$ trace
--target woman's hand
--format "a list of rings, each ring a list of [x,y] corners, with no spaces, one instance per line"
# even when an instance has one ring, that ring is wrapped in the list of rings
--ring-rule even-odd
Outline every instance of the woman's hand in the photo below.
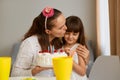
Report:
[[[76,51],[79,57],[80,55],[84,60],[86,64],[89,62],[89,50],[85,47],[87,46],[83,45],[80,44],[76,49]]]
[[[36,66],[36,67],[32,69],[32,75],[34,76],[38,73],[42,71],[42,70],[53,69],[52,67],[44,67]]]

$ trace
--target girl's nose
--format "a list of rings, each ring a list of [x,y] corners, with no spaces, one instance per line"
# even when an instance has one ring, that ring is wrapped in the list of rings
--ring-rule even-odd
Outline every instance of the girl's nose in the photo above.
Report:
[[[71,39],[73,37],[70,33],[69,38]]]

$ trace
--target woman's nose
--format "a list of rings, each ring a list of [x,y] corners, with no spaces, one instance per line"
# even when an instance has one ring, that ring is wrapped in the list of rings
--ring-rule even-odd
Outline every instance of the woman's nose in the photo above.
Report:
[[[67,30],[67,26],[65,24],[64,29],[65,30]]]

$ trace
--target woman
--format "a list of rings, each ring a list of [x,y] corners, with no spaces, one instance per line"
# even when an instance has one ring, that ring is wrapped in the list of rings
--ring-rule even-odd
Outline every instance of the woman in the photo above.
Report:
[[[11,76],[54,76],[53,71],[51,67],[45,67],[35,66],[34,62],[35,64],[36,57],[39,52],[39,51],[46,50],[50,47],[50,50],[53,45],[55,49],[58,49],[62,47],[62,43],[60,39],[59,38],[64,36],[65,33],[67,28],[65,24],[65,18],[62,13],[62,12],[56,9],[48,7],[47,7],[43,9],[43,10],[40,14],[40,15],[36,17],[33,21],[33,23],[31,27],[25,35],[19,50],[16,61],[13,66],[13,67],[12,71]]]

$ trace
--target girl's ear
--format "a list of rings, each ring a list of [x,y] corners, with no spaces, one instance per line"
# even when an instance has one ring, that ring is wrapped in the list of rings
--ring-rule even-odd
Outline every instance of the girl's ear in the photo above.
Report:
[[[51,31],[47,29],[44,31],[48,34],[51,34]]]

